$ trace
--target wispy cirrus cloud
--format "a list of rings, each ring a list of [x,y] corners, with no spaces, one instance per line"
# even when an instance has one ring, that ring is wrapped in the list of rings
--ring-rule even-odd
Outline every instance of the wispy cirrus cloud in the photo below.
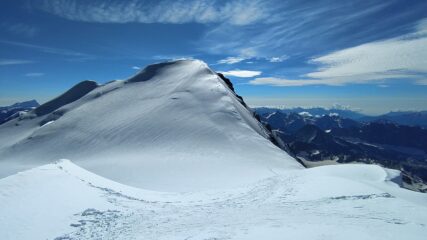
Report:
[[[40,30],[36,27],[32,25],[21,23],[15,23],[5,22],[0,25],[1,27],[2,28],[7,30],[7,31],[17,35],[20,35],[28,37],[32,37],[36,35],[39,31]]]
[[[24,76],[29,77],[40,77],[45,75],[45,73],[37,72],[32,72],[24,74]]]
[[[363,2],[357,7],[344,1],[339,1],[333,4],[326,4],[321,1],[316,2],[310,1],[289,0],[289,1],[272,0],[264,3],[264,10],[269,16],[265,21],[255,22],[251,25],[237,28],[229,24],[221,24],[210,29],[204,36],[202,40],[204,51],[213,54],[229,54],[229,55],[270,59],[274,62],[279,62],[285,59],[277,56],[286,56],[299,55],[303,52],[310,52],[318,54],[319,46],[323,45],[321,49],[326,50],[338,46],[347,44],[347,38],[338,38],[336,37],[347,33],[348,29],[359,28],[364,24],[362,20],[375,15],[390,5],[392,3],[376,0]],[[370,28],[365,28],[360,31],[349,33],[350,38],[353,37],[354,41],[362,41],[374,37],[381,37],[381,33],[375,32]]]
[[[387,40],[369,43],[351,48],[345,49],[313,59],[312,62],[322,66],[318,71],[307,74],[308,77],[325,79],[328,78],[341,78],[345,79],[349,77],[359,77],[365,79],[373,78],[374,79],[379,79],[374,76],[387,74],[394,75],[400,75],[405,74],[409,77],[416,77],[422,74],[427,74],[427,35],[417,38],[411,38],[407,39],[406,36]]]
[[[319,79],[304,78],[296,79],[291,79],[275,77],[270,77],[256,78],[248,82],[253,85],[267,85],[281,87],[307,86],[318,85],[343,86],[349,84],[361,84],[378,83],[382,83],[386,80],[395,79],[402,79],[411,77],[405,74],[400,74],[386,73],[384,74],[379,74],[365,75],[363,79],[359,76],[352,76],[331,78]]]
[[[217,64],[230,64],[228,65],[239,63],[243,61],[252,59],[265,60],[271,63],[277,63],[282,62],[288,59],[289,58],[287,55],[268,57],[256,57],[255,54],[252,54],[246,53],[246,56],[237,56],[224,58],[217,61]]]
[[[14,65],[25,64],[33,63],[33,61],[26,60],[14,59],[0,59],[0,66]]]
[[[419,85],[427,85],[427,79],[420,79],[416,81],[416,84]]]
[[[46,53],[60,55],[72,57],[77,57],[82,58],[87,57],[91,57],[91,55],[84,53],[67,49],[58,48],[54,48],[45,46],[38,45],[26,43],[13,41],[4,40],[0,40],[0,44],[6,44],[8,45],[20,47],[27,48],[35,50]]]
[[[273,63],[277,63],[282,62],[288,59],[290,57],[286,55],[281,55],[283,56],[276,57],[272,57],[268,58],[269,61]]]
[[[156,55],[152,57],[152,59],[157,60],[177,60],[190,59],[194,59],[193,56],[189,55]]]
[[[290,87],[299,86],[320,85],[324,84],[328,85],[342,85],[338,83],[340,82],[332,81],[328,81],[326,82],[321,80],[315,79],[316,80],[310,79],[293,79],[293,80],[281,78],[271,77],[265,77],[261,78],[257,78],[253,80],[250,81],[249,84],[254,85],[267,85],[281,87]]]
[[[219,72],[226,76],[231,76],[243,78],[248,78],[258,76],[262,74],[262,72],[261,71],[243,70],[229,70],[231,71],[227,71]]]
[[[363,83],[377,83],[392,79],[402,79],[411,80],[416,84],[423,84],[427,75],[427,20],[422,20],[416,25],[415,32],[398,37],[385,40],[372,42],[349,48],[344,49],[311,59],[310,62],[320,66],[317,70],[304,75],[302,79],[291,79],[271,77],[254,79],[248,83],[255,85],[290,86],[323,85],[341,85]]]
[[[241,62],[247,59],[248,58],[240,57],[227,57],[227,58],[219,60],[217,63],[220,64],[233,64]]]
[[[230,1],[208,0],[179,0],[173,1],[169,0],[155,1],[140,0],[122,1],[116,1],[108,0],[104,1],[60,0],[45,0],[38,8],[55,15],[74,21],[105,23],[127,23],[131,22],[144,23],[168,23],[177,24],[194,22],[197,23],[220,23],[224,22],[234,25],[247,25],[265,19],[268,15],[264,10],[264,5],[262,0],[244,0]]]

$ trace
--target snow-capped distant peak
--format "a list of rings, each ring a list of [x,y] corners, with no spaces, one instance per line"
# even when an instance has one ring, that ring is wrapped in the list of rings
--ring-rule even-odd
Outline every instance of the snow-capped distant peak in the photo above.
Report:
[[[312,117],[313,115],[308,112],[304,112],[306,111],[298,113],[300,115],[304,117]]]
[[[277,114],[278,114],[277,110],[276,112],[273,112],[267,115],[265,118],[268,119]]]

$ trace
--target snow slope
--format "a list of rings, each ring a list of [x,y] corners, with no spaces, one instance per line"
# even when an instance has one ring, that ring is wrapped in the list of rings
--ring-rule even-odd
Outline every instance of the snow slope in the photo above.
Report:
[[[126,81],[116,81],[100,86],[90,81],[84,81],[57,98],[41,106],[25,116],[0,126],[0,178],[14,173],[64,158],[70,159],[77,164],[97,174],[125,184],[156,190],[183,191],[206,189],[228,186],[235,186],[271,176],[275,173],[302,167],[297,162],[270,142],[265,129],[253,118],[252,113],[241,104],[236,96],[216,74],[204,62],[197,60],[182,60],[151,65]]]
[[[17,239],[187,239],[332,239],[424,239],[427,228],[427,195],[399,188],[392,180],[398,176],[398,172],[371,165],[338,165],[290,171],[263,179],[237,188],[181,193],[169,193],[144,190],[126,186],[98,176],[79,167],[67,160],[56,162],[0,179],[0,240]]]

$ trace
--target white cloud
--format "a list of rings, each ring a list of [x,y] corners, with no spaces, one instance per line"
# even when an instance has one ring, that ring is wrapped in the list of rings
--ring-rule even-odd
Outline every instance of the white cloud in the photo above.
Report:
[[[245,60],[246,60],[246,58],[240,57],[227,57],[227,58],[219,60],[217,63],[220,64],[233,64],[241,62]]]
[[[399,37],[381,41],[372,42],[338,51],[312,59],[310,62],[320,66],[316,71],[306,74],[302,79],[290,80],[292,79],[270,77],[254,79],[248,83],[255,85],[290,86],[321,85],[339,85],[365,83],[376,83],[391,79],[402,79],[411,80],[417,84],[425,84],[425,78],[427,75],[427,25],[425,20],[418,24],[414,33],[409,34]]]
[[[39,31],[39,29],[34,26],[26,24],[20,23],[15,23],[5,22],[0,25],[0,26],[10,32],[19,35],[24,35],[22,36],[32,37],[36,35]]]
[[[357,84],[377,82],[384,82],[385,79],[405,79],[413,77],[412,75],[393,73],[385,73],[383,74],[368,74],[362,77],[360,76],[355,76],[337,77],[313,79],[308,78],[300,79],[288,79],[284,78],[270,77],[256,78],[248,82],[253,85],[267,85],[284,87],[293,86],[300,86],[319,85],[342,86],[348,84]]]
[[[14,46],[22,47],[36,50],[42,52],[52,54],[67,56],[74,57],[83,57],[87,58],[91,57],[91,55],[71,50],[65,49],[48,47],[44,46],[36,45],[27,43],[19,42],[12,41],[0,40],[0,43],[9,45]]]
[[[182,60],[189,60],[194,59],[193,56],[187,55],[156,55],[152,57],[152,59],[157,60],[167,60],[171,61]]]
[[[229,57],[222,59],[217,62],[219,64],[233,64],[252,59],[264,60],[268,61],[272,63],[282,62],[289,58],[288,56],[284,55],[276,57],[262,57],[256,56],[257,52],[252,49],[245,49],[241,51],[242,55],[241,56]],[[254,63],[250,61],[249,62],[245,62],[250,64]]]
[[[200,23],[219,23],[224,22],[234,25],[247,25],[264,19],[268,16],[264,11],[262,0],[241,0],[226,2],[215,0],[195,0],[157,1],[155,2],[131,0],[132,1],[93,1],[61,0],[46,0],[41,7],[42,10],[67,19],[77,21],[105,23],[126,23],[130,22],[149,23],[168,23],[177,24],[193,22]]]
[[[379,79],[375,76],[388,74],[391,76],[405,74],[415,77],[420,73],[427,73],[427,37],[415,39],[392,39],[384,41],[370,43],[338,51],[312,60],[315,63],[323,65],[318,71],[307,74],[308,77],[325,79],[330,78],[335,78],[339,77],[344,79],[357,76],[367,80],[374,79]]]
[[[266,77],[262,78],[257,78],[250,81],[249,80],[249,84],[254,85],[267,85],[283,87],[297,86],[318,85],[325,84],[325,82],[321,80],[315,79],[317,80],[309,79],[301,79],[295,80],[285,79],[273,77]],[[332,82],[331,82],[327,85],[339,85],[339,84]]]
[[[0,66],[13,65],[24,64],[33,63],[33,61],[24,60],[12,59],[0,59]]]
[[[421,80],[417,80],[416,83],[416,84],[421,85],[427,85],[427,79],[419,79]]]
[[[233,70],[229,71],[221,72],[223,74],[227,76],[233,76],[242,78],[246,78],[253,77],[261,75],[262,72],[260,71],[242,70]]]
[[[355,39],[359,40],[370,39],[376,35],[375,28],[365,28],[360,32],[351,32],[348,37],[342,37],[343,32],[348,32],[349,27],[358,26],[367,19],[392,4],[392,1],[362,1],[357,7],[344,1],[337,1],[332,4],[320,4],[316,1],[287,1],[273,0],[264,2],[264,10],[269,16],[255,26],[242,27],[238,28],[228,24],[223,24],[213,27],[203,36],[200,50],[212,54],[223,54],[240,56],[249,51],[252,57],[283,61],[279,57],[283,55],[296,56],[307,53],[317,53],[319,49],[326,50],[331,49],[335,46],[346,46]],[[383,22],[392,21],[388,19]]]
[[[285,55],[277,57],[272,57],[268,59],[269,61],[273,63],[282,62],[288,59],[289,57]]]
[[[32,73],[27,73],[23,76],[30,77],[40,77],[46,75],[44,73],[36,72],[30,72]]]
[[[416,31],[417,29],[416,33],[418,33],[415,35],[420,35],[427,34],[427,18],[423,18],[425,19],[420,20],[416,26]]]
[[[373,81],[381,79],[400,78],[418,79],[420,77],[427,74],[427,24],[418,24],[416,33],[381,41],[373,42],[342,50],[327,55],[312,59],[312,62],[322,66],[319,70],[305,75],[308,77],[320,79],[340,78],[343,83],[349,80],[351,83],[355,77],[365,81]]]
[[[132,69],[136,70],[140,70],[141,68],[137,66],[132,66]]]

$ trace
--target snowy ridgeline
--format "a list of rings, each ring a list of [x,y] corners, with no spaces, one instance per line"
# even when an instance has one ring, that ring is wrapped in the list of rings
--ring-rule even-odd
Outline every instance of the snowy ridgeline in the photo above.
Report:
[[[57,163],[46,165],[5,178],[0,180],[0,239],[285,239],[419,239],[425,239],[427,219],[427,195],[402,189],[389,180],[399,173],[395,171],[387,171],[380,167],[371,165],[343,165],[327,166],[303,170],[292,170],[287,173],[266,178],[255,183],[234,188],[182,193],[171,193],[142,190],[113,182],[82,169],[69,161],[64,160]]]
[[[372,165],[340,165],[305,169],[291,157],[272,143],[267,130],[258,122],[224,81],[200,60],[153,64],[126,81],[116,81],[100,86],[90,81],[82,82],[59,97],[27,113],[0,126],[0,239],[257,239],[424,239],[427,231],[427,195],[399,188],[399,172]],[[72,159],[53,162],[62,158]]]

